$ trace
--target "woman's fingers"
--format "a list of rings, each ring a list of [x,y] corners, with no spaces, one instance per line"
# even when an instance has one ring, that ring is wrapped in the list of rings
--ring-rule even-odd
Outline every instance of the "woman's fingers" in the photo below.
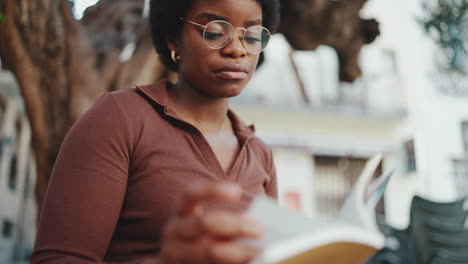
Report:
[[[162,263],[173,264],[209,264],[209,253],[212,242],[205,238],[201,240],[201,238],[196,241],[178,240],[166,241],[163,245],[161,252]]]
[[[209,258],[212,263],[233,264],[244,264],[249,262],[259,254],[260,250],[256,248],[243,245],[237,242],[228,242],[224,243],[217,243],[211,247],[210,252]]]
[[[181,264],[185,263],[196,264],[242,264],[247,263],[255,257],[258,253],[258,249],[241,244],[236,240],[240,238],[254,238],[260,236],[262,232],[262,228],[253,220],[244,215],[227,211],[203,210],[203,204],[206,202],[237,202],[241,197],[241,189],[232,184],[220,183],[207,183],[194,186],[187,190],[180,201],[176,215],[168,223],[164,231],[163,242],[161,252],[161,257],[168,263]]]
[[[200,219],[197,217],[187,217],[183,218],[175,218],[166,226],[164,236],[164,241],[173,240],[193,240],[201,236],[204,232],[200,224]]]
[[[235,185],[227,183],[204,183],[202,184],[198,184],[191,187],[185,192],[179,204],[177,214],[181,216],[199,215],[203,212],[203,208],[200,204],[200,202],[205,201],[214,201],[233,202],[239,200],[241,196],[241,189]]]
[[[201,228],[207,232],[211,235],[216,237],[235,238],[254,238],[259,237],[262,233],[262,227],[255,221],[247,216],[229,212],[221,211],[211,211],[213,212],[208,212],[201,217],[200,218],[200,222]]]
[[[202,238],[194,242],[182,241],[174,241],[169,248],[164,249],[162,252],[163,256],[162,256],[166,263],[177,264],[244,264],[249,262],[259,254],[260,250],[256,248],[247,246],[233,241],[218,241],[207,238]]]
[[[263,230],[261,226],[255,221],[246,216],[234,213],[221,211],[214,211],[212,212],[208,212],[200,216],[196,216],[180,218],[176,218],[168,224],[165,235],[165,239],[183,239],[190,240],[195,239],[202,235],[208,235],[217,238],[233,239],[240,238],[256,238],[260,236]]]

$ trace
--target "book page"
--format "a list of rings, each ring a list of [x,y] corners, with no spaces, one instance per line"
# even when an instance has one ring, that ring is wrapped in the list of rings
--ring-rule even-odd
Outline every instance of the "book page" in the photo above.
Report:
[[[334,220],[327,220],[307,217],[289,209],[279,207],[274,200],[264,197],[257,197],[248,211],[249,216],[255,219],[264,226],[264,234],[261,239],[255,240],[242,240],[243,243],[260,248],[264,250],[261,255],[250,264],[289,263],[303,263],[299,260],[306,258],[310,260],[334,260],[331,262],[319,262],[322,263],[345,263],[338,260],[362,259],[370,255],[384,244],[384,238],[382,234],[373,232],[372,230],[366,230],[359,226],[344,222],[340,219]],[[346,252],[351,255],[343,257],[342,254]]]
[[[249,216],[255,219],[263,225],[265,230],[264,236],[259,240],[249,242],[250,244],[264,248],[279,241],[283,241],[289,238],[295,237],[326,225],[327,221],[319,219],[309,218],[302,215],[301,214],[287,208],[280,208],[275,201],[266,197],[261,196],[255,199],[248,211]]]
[[[277,263],[288,260],[287,263],[297,263],[291,259],[303,259],[305,256],[310,259],[317,260],[321,258],[334,261],[325,263],[346,263],[339,260],[362,259],[383,246],[385,238],[376,225],[374,209],[376,201],[380,199],[390,176],[391,172],[386,172],[373,183],[370,188],[366,188],[382,159],[382,154],[377,154],[368,161],[350,194],[344,204],[339,216],[332,220],[316,218],[310,218],[292,210],[279,207],[275,201],[265,197],[256,197],[247,213],[251,217],[255,219],[265,227],[263,238],[256,240],[248,240],[242,242],[264,249],[263,254],[251,264]],[[340,257],[343,252],[345,258]]]

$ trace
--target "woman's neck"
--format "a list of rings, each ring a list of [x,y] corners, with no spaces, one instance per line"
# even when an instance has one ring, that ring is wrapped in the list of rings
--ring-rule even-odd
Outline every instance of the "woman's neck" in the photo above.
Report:
[[[229,102],[229,98],[216,98],[210,97],[201,93],[195,88],[184,82],[178,82],[170,88],[168,93],[170,105],[177,113],[184,120],[198,128],[201,132],[208,133],[216,133],[231,128],[227,114]]]

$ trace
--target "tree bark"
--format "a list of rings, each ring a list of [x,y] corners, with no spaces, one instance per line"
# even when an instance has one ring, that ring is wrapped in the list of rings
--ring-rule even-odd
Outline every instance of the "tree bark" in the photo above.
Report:
[[[380,33],[377,20],[371,19],[361,19],[359,12],[368,0],[343,0],[339,1],[323,0],[281,0],[281,22],[278,30],[284,35],[294,49],[301,50],[314,50],[320,45],[328,45],[334,48],[338,55],[340,63],[340,81],[352,82],[362,74],[358,63],[358,58],[359,52],[363,45],[373,42]]]
[[[152,47],[145,20],[142,18],[143,0],[101,0],[97,5],[88,9],[81,21],[74,19],[69,0],[2,0],[0,4],[0,12],[6,19],[0,26],[0,56],[5,66],[13,72],[20,87],[21,94],[24,99],[28,117],[31,122],[33,147],[38,169],[36,191],[37,202],[40,210],[49,178],[63,138],[70,127],[99,97],[107,91],[134,87],[136,83],[150,83],[160,78],[166,72],[159,62],[158,57]],[[127,50],[126,58],[120,56],[125,47],[135,47]]]

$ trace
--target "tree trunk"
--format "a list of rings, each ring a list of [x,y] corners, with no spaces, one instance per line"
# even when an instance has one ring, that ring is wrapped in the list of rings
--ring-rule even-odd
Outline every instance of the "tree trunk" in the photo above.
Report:
[[[13,72],[19,85],[31,125],[33,147],[36,158],[38,173],[36,192],[37,202],[40,210],[54,162],[65,134],[73,123],[103,94],[108,91],[133,87],[137,83],[150,83],[160,78],[165,71],[152,47],[145,20],[141,18],[144,0],[131,1],[101,0],[96,6],[89,8],[80,22],[73,17],[69,0],[2,0],[0,4],[0,12],[6,18],[0,25],[0,55],[5,66]],[[126,47],[126,54],[121,53]]]

